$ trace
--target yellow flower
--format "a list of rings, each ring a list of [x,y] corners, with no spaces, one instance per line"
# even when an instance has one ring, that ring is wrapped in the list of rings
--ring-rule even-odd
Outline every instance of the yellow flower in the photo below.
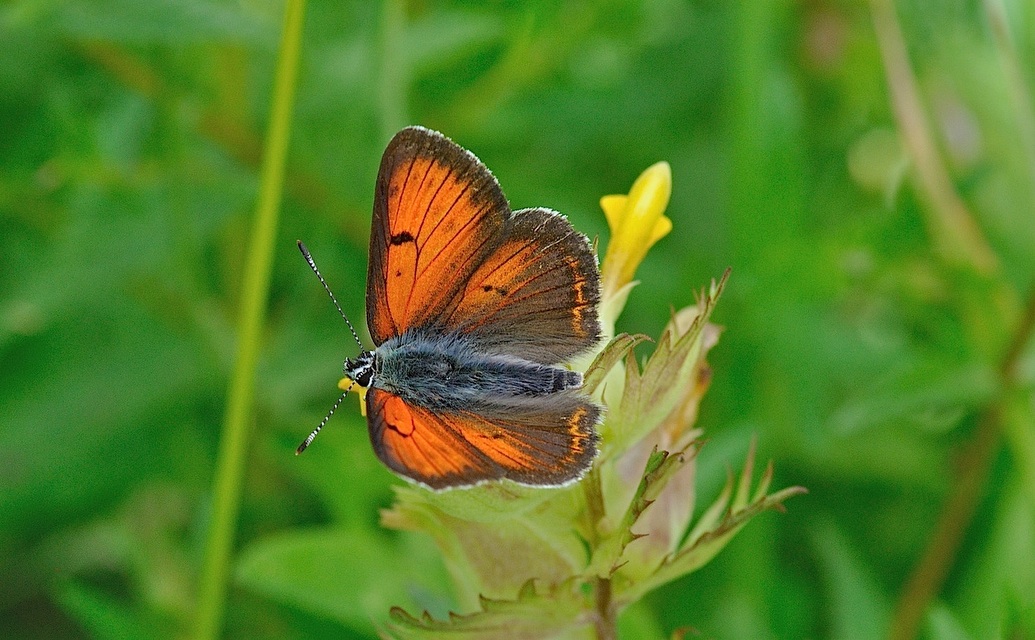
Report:
[[[611,240],[608,244],[601,275],[601,317],[606,333],[611,336],[614,332],[614,323],[621,312],[633,284],[632,279],[651,246],[672,231],[672,221],[665,217],[665,209],[672,191],[672,171],[667,162],[659,162],[647,168],[633,184],[628,195],[603,196],[600,200],[600,206],[607,217],[607,224],[611,229]]]
[[[364,417],[367,415],[366,410],[366,396],[368,391],[368,387],[363,387],[349,378],[343,376],[338,383],[338,388],[345,392],[351,392],[356,393],[359,398],[359,401],[361,413]]]

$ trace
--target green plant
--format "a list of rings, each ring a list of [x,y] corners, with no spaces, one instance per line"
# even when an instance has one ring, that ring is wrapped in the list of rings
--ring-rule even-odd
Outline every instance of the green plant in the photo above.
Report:
[[[601,316],[608,340],[585,369],[585,389],[608,407],[601,429],[601,452],[587,476],[571,486],[551,490],[498,483],[439,493],[415,487],[398,487],[396,504],[382,515],[385,526],[421,532],[432,536],[453,579],[463,613],[438,621],[426,614],[420,618],[394,607],[388,629],[396,637],[517,638],[579,637],[591,628],[598,639],[615,638],[618,613],[653,589],[703,566],[754,516],[805,490],[796,486],[769,494],[773,468],[768,466],[755,486],[753,448],[737,481],[731,476],[717,500],[694,519],[696,458],[701,447],[700,431],[694,428],[699,405],[712,374],[705,357],[721,331],[707,322],[726,282],[726,275],[701,294],[696,305],[676,311],[650,356],[640,365],[633,349],[647,338],[614,333],[614,325],[634,284],[631,278],[651,245],[671,230],[671,222],[663,215],[672,183],[668,164],[658,163],[643,173],[627,195],[605,197],[601,202],[613,234],[603,263]]]

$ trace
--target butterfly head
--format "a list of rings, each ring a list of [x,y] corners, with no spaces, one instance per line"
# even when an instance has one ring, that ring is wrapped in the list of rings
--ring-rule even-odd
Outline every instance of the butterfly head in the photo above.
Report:
[[[361,353],[354,359],[350,358],[346,358],[343,365],[343,372],[345,376],[354,381],[361,387],[369,387],[373,376],[375,372],[375,356],[373,351],[366,351]]]

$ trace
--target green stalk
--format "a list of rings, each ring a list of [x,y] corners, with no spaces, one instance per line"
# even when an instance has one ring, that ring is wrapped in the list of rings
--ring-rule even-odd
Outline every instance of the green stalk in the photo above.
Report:
[[[282,190],[298,67],[305,4],[305,0],[287,0],[284,23],[275,75],[269,126],[261,168],[259,189],[254,226],[245,264],[239,313],[240,321],[236,359],[230,383],[213,487],[212,507],[198,596],[195,638],[206,640],[217,637],[221,630],[228,584],[231,555],[234,542],[250,434],[256,368],[264,323]]]
[[[902,139],[913,165],[918,195],[927,200],[927,206],[922,208],[930,236],[946,261],[957,266],[968,267],[991,281],[1000,273],[1000,262],[968,206],[957,193],[940,154],[930,122],[924,107],[918,83],[909,61],[909,56],[894,0],[871,0],[871,10],[879,51],[883,59],[891,103]]]
[[[378,44],[379,59],[377,91],[383,141],[387,142],[395,133],[408,123],[408,71],[403,54],[406,22],[405,7],[403,0],[384,0],[381,5],[381,11]]]

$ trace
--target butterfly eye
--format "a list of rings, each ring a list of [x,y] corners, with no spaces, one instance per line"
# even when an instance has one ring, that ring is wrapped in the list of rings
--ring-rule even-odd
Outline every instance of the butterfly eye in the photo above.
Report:
[[[374,373],[374,359],[373,354],[369,352],[365,352],[355,359],[346,358],[343,365],[343,371],[346,376],[362,387],[369,387]]]

